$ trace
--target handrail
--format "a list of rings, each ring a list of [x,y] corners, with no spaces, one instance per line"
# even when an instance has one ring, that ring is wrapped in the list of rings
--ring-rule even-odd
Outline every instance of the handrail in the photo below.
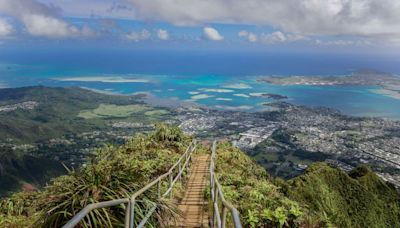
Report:
[[[73,217],[68,223],[63,226],[63,228],[72,228],[76,226],[79,222],[93,210],[103,208],[121,205],[122,204],[127,204],[125,212],[125,228],[133,228],[135,221],[135,212],[134,210],[136,198],[157,184],[157,191],[160,198],[168,196],[172,197],[173,192],[173,188],[176,182],[181,179],[183,173],[189,166],[189,164],[192,160],[192,153],[196,150],[197,142],[196,140],[193,140],[187,148],[185,152],[178,160],[169,170],[168,172],[162,175],[136,192],[129,198],[118,199],[114,200],[96,203],[89,204]],[[144,227],[146,223],[156,209],[158,205],[154,205],[147,213],[137,227],[139,228]],[[169,184],[168,188],[165,193],[161,194],[161,187],[162,181],[167,178],[169,179]],[[177,169],[178,173],[174,177],[174,173]]]
[[[211,222],[212,227],[222,228],[226,228],[226,221],[228,210],[229,210],[232,216],[232,221],[235,228],[242,228],[241,224],[238,210],[232,205],[227,201],[225,200],[223,192],[221,186],[215,173],[215,168],[216,146],[217,142],[215,140],[212,145],[212,150],[210,166],[210,183],[211,197],[213,205],[213,218]],[[219,200],[222,206],[222,216],[219,208]]]

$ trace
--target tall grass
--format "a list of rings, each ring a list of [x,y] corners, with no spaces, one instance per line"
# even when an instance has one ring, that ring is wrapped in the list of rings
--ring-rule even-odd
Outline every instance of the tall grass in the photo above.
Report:
[[[32,199],[27,200],[25,196],[15,196],[0,203],[0,212],[10,215],[21,216],[29,216],[28,211],[34,211],[38,219],[32,225],[36,227],[60,227],[68,221],[77,213],[88,204],[128,197],[161,174],[166,172],[185,150],[191,140],[181,132],[179,128],[158,125],[155,131],[148,134],[138,134],[121,147],[109,146],[99,150],[88,165],[78,170],[69,171],[68,175],[62,176],[55,179],[42,191],[33,194]],[[125,206],[121,205],[116,207],[92,211],[80,224],[81,227],[122,227],[124,218]],[[156,188],[146,193],[143,197],[138,199],[135,209],[136,223],[140,220],[153,205],[157,205],[156,216],[149,221],[148,228],[157,226],[159,218],[167,213],[173,213],[174,208],[168,201],[158,200]],[[31,206],[26,206],[21,201],[31,202]],[[14,209],[10,209],[9,205],[13,205]]]
[[[299,227],[303,214],[302,208],[296,202],[289,199],[282,194],[279,188],[268,175],[265,170],[243,152],[236,148],[231,146],[229,142],[220,142],[217,147],[216,171],[220,184],[222,185],[225,198],[236,206],[240,213],[244,227]]]

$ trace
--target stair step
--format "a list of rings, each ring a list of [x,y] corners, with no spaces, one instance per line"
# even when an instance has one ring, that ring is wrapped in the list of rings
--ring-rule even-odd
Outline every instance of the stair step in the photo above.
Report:
[[[176,221],[172,221],[169,223],[169,227],[209,227],[209,218],[207,210],[208,200],[204,199],[204,192],[207,187],[208,189],[208,181],[209,171],[210,155],[200,155],[194,159],[189,173],[189,177],[186,183],[186,190],[182,199],[178,204],[178,207],[181,212],[182,217],[176,219]]]

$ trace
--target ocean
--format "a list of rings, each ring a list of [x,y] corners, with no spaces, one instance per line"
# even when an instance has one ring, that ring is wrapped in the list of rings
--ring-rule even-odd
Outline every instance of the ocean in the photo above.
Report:
[[[53,86],[77,86],[107,93],[128,94],[145,93],[154,100],[172,101],[172,103],[183,102],[193,103],[219,109],[249,111],[262,111],[268,109],[267,103],[276,101],[271,98],[266,98],[260,95],[264,93],[284,95],[288,98],[282,101],[309,106],[324,106],[337,109],[346,114],[356,116],[368,116],[400,119],[400,100],[374,93],[376,87],[360,86],[279,86],[257,81],[261,76],[278,75],[282,76],[299,75],[347,75],[358,69],[370,68],[400,74],[400,65],[397,58],[370,58],[351,55],[296,54],[226,51],[175,51],[123,50],[119,49],[111,50],[65,50],[4,51],[0,52],[0,87],[16,87],[36,85]]]

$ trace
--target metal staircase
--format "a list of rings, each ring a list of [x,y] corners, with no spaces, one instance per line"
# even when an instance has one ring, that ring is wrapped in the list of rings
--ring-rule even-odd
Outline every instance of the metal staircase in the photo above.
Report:
[[[72,228],[78,225],[91,211],[99,209],[125,205],[125,228],[146,227],[146,224],[157,209],[156,203],[151,207],[140,221],[135,220],[135,205],[138,199],[147,192],[156,188],[159,198],[172,198],[175,185],[183,180],[184,173],[191,173],[185,190],[188,202],[194,199],[199,201],[194,207],[195,209],[200,205],[205,205],[204,210],[197,209],[190,211],[176,223],[169,226],[178,227],[215,227],[222,228],[226,227],[228,213],[230,213],[232,219],[231,226],[237,228],[241,228],[240,218],[237,209],[225,200],[222,190],[215,173],[216,141],[214,141],[211,150],[211,156],[207,155],[194,160],[193,157],[196,153],[197,141],[193,140],[184,153],[174,165],[170,168],[168,172],[162,175],[136,192],[131,197],[126,198],[96,203],[90,204],[85,207],[70,220],[63,228]],[[202,192],[208,185],[210,186],[211,199],[207,199],[201,198]],[[185,206],[194,208],[192,204],[184,203],[185,197],[178,208],[185,210]],[[168,187],[163,193],[162,186],[167,183]],[[208,222],[204,222],[204,218],[211,218]],[[207,171],[209,171],[209,178],[207,178]],[[209,170],[206,170],[208,164],[209,161]],[[202,218],[197,223],[197,218]],[[193,194],[197,195],[193,199]],[[206,215],[200,214],[201,213],[206,213]],[[210,211],[206,210],[210,207]],[[202,180],[200,184],[199,180]]]

